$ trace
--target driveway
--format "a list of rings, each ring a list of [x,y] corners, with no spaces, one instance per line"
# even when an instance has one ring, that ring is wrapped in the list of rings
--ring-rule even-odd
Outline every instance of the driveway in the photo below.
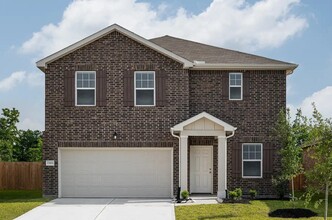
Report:
[[[63,198],[59,199],[56,199],[42,205],[32,210],[17,218],[17,220],[37,220],[41,219],[54,220],[65,220],[69,219],[88,220],[130,220],[134,219],[141,220],[175,220],[174,205],[170,199],[147,199],[101,198]]]

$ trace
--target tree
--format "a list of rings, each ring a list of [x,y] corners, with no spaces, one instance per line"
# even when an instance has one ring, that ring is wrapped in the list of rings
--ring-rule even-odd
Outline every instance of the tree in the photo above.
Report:
[[[4,108],[2,113],[0,117],[0,160],[5,161],[13,161],[13,146],[16,141],[17,141],[17,137],[18,133],[16,125],[19,121],[19,111],[14,108],[11,110],[7,108]]]
[[[325,192],[325,206],[324,219],[327,219],[328,205],[328,198],[329,192],[332,188],[332,123],[331,119],[324,119],[322,115],[319,113],[314,104],[313,105],[314,110],[313,112],[313,116],[310,121],[309,142],[311,146],[311,156],[316,162],[310,170],[306,172],[307,181],[308,185],[308,191],[306,199],[307,204],[311,199],[314,194]],[[319,200],[318,204],[323,200]]]
[[[292,200],[296,199],[295,198],[294,187],[294,178],[302,172],[302,149],[301,144],[308,138],[307,131],[307,120],[302,114],[301,110],[298,110],[294,122],[291,122],[290,112],[288,108],[285,113],[284,109],[279,113],[279,117],[274,130],[279,142],[281,147],[279,152],[281,156],[281,172],[279,178],[278,178],[280,182],[291,181],[292,191]]]
[[[13,145],[10,141],[6,140],[1,140],[0,138],[0,161],[13,161]]]
[[[14,146],[14,158],[18,161],[30,161],[28,162],[37,161],[41,161],[42,157],[42,132],[35,130],[36,131],[28,130],[25,131],[20,129],[17,143]]]

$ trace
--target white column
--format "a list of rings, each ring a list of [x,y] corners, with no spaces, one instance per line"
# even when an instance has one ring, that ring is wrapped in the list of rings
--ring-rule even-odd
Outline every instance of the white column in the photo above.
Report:
[[[180,169],[180,181],[181,191],[186,190],[188,190],[188,151],[188,136],[180,136],[180,165],[179,163]]]
[[[227,141],[225,137],[226,136],[218,136],[218,191],[217,196],[219,199],[226,198],[226,191],[225,191],[227,188]]]

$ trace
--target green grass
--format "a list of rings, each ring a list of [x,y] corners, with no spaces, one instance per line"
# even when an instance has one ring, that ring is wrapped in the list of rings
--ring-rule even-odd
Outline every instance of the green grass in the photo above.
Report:
[[[42,204],[48,201],[48,199],[42,198],[42,194],[40,190],[0,190],[0,219],[3,220],[10,220],[15,218]]]
[[[267,219],[284,220],[287,218],[269,218],[268,213],[277,209],[288,208],[305,208],[303,201],[298,201],[292,202],[288,201],[270,200],[256,200],[251,202],[251,204],[222,204],[200,205],[178,206],[175,209],[176,216],[176,220],[213,220],[224,219],[241,220],[239,219],[247,220],[245,219],[252,220],[250,219],[260,220]],[[317,210],[312,205],[307,208],[311,209],[311,210],[318,213],[320,217],[304,218],[298,218],[304,220],[306,219],[313,220],[323,219],[324,211],[324,204],[322,204]],[[330,200],[328,216],[332,216],[332,200],[332,196],[330,196]],[[332,220],[332,217],[328,218]]]

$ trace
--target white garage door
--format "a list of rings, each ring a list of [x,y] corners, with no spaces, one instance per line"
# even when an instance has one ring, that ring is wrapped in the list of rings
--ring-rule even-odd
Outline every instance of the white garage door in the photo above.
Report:
[[[126,149],[120,148],[61,148],[59,154],[59,181],[60,185],[59,187],[60,197],[171,197],[172,173],[172,150],[169,148],[164,149],[158,148],[128,148]]]

